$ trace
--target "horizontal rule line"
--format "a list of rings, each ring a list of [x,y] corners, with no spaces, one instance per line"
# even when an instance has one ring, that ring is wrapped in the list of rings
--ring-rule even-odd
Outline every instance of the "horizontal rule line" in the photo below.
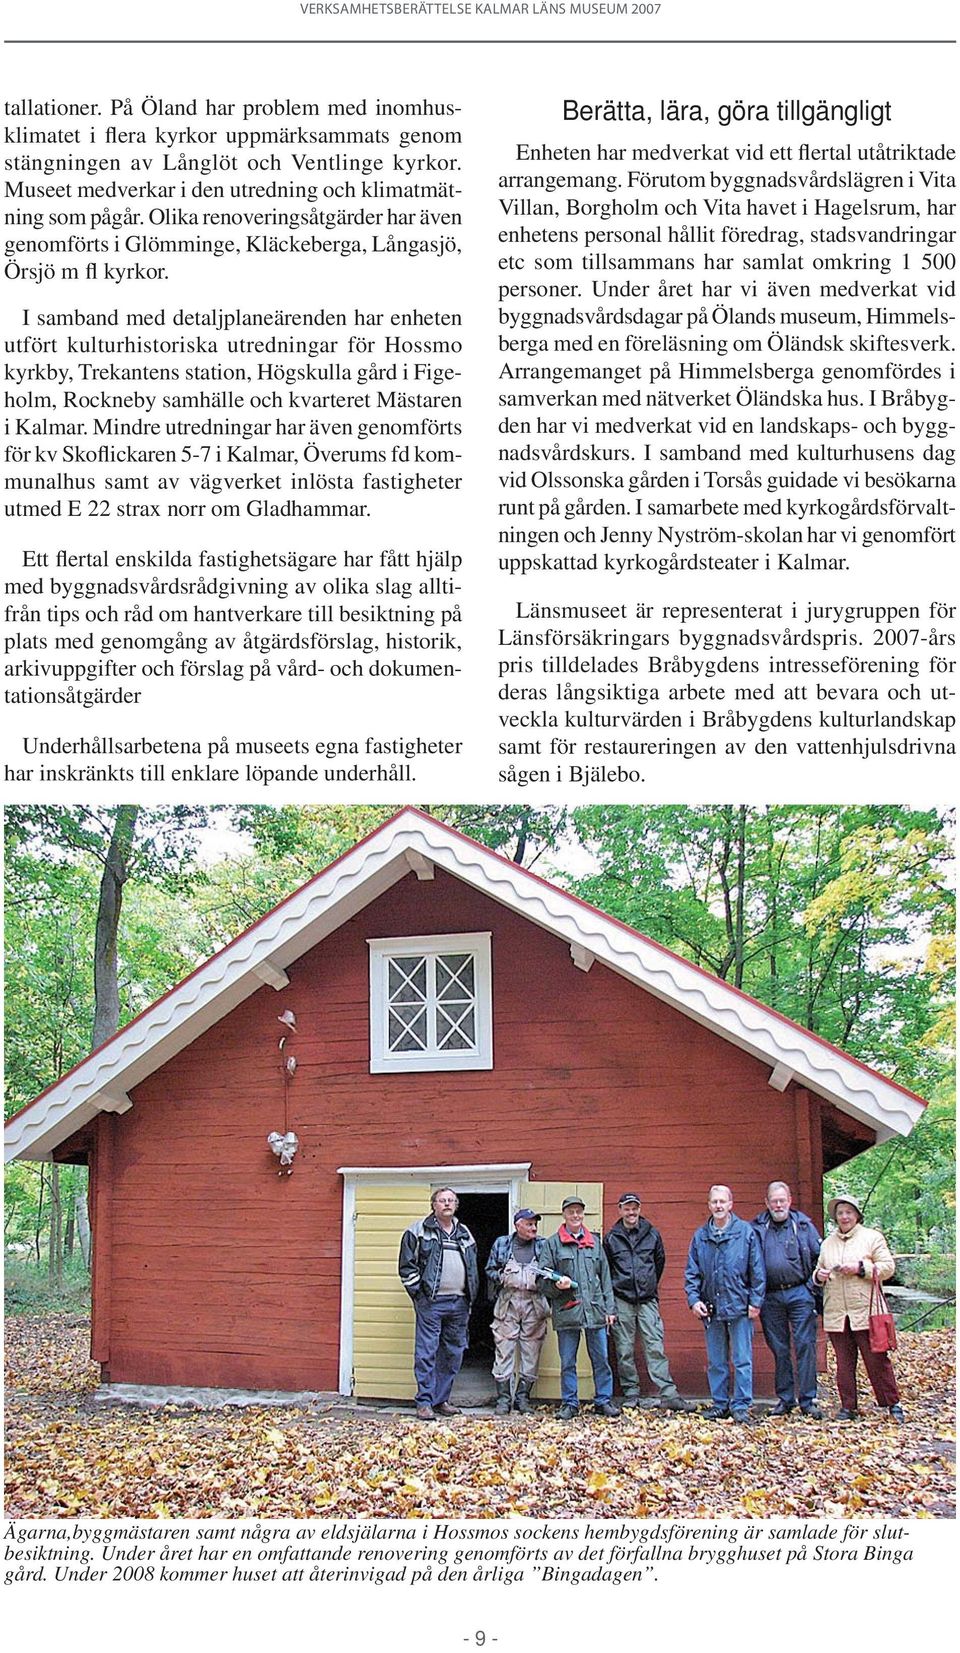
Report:
[[[748,44],[781,45],[811,44],[831,46],[842,45],[956,45],[956,38],[911,38],[907,39],[862,37],[840,39],[807,37],[798,39],[734,38],[714,39],[647,39],[642,37],[618,38],[545,38],[523,39],[480,37],[442,37],[430,39],[420,37],[347,39],[314,37],[304,38],[190,38],[136,39],[117,38],[81,39],[44,39],[16,38],[5,40],[4,45],[120,44],[127,45],[267,44],[294,45],[367,45],[374,44],[397,45],[456,44],[541,45],[566,44],[589,45],[635,44],[645,46],[666,45],[741,45]]]

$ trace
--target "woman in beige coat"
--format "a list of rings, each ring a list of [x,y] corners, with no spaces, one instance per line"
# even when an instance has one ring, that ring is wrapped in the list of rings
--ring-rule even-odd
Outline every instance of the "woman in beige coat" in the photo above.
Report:
[[[831,1199],[827,1211],[837,1226],[824,1238],[814,1278],[824,1289],[824,1326],[836,1354],[837,1382],[841,1406],[837,1416],[845,1421],[857,1417],[857,1355],[861,1355],[877,1402],[897,1424],[904,1420],[895,1373],[887,1353],[875,1353],[870,1347],[868,1328],[872,1280],[875,1267],[881,1282],[893,1276],[895,1264],[882,1232],[863,1226],[861,1207],[854,1196],[846,1194]]]

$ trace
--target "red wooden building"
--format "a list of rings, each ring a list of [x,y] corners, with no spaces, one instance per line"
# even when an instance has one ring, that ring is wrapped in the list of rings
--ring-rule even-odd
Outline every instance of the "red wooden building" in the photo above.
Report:
[[[673,1371],[689,1394],[705,1392],[703,1337],[682,1296],[683,1267],[691,1231],[705,1218],[708,1185],[729,1183],[740,1215],[754,1216],[773,1176],[789,1181],[797,1204],[820,1222],[822,1174],[876,1142],[911,1130],[924,1106],[913,1094],[634,931],[416,810],[405,809],[260,920],[7,1123],[7,1157],[89,1162],[94,1243],[93,1355],[109,1382],[409,1395],[412,1313],[395,1274],[400,1229],[428,1208],[430,1188],[451,1182],[482,1248],[509,1226],[508,1208],[526,1194],[553,1228],[564,1192],[582,1191],[594,1224],[614,1222],[622,1189],[637,1189],[668,1250],[661,1298]],[[266,1137],[291,1130],[300,1142],[288,1175]],[[758,1340],[758,1393],[770,1392],[769,1364]],[[546,1356],[541,1393],[551,1393],[556,1362]]]

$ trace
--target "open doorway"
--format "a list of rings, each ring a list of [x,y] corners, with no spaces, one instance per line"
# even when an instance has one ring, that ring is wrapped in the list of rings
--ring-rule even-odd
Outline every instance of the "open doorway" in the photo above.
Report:
[[[480,1275],[480,1291],[471,1313],[469,1332],[469,1344],[461,1372],[455,1385],[454,1400],[463,1403],[492,1395],[493,1389],[491,1374],[494,1352],[492,1325],[493,1302],[489,1298],[486,1287],[485,1266],[494,1241],[498,1236],[510,1232],[509,1198],[506,1192],[465,1192],[460,1195],[457,1216],[470,1230],[476,1240]]]

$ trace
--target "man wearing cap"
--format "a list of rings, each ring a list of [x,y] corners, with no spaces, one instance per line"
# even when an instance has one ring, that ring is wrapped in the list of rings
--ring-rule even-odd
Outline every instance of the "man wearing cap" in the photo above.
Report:
[[[452,1188],[442,1186],[432,1194],[430,1214],[408,1227],[401,1239],[398,1266],[401,1283],[413,1302],[416,1316],[414,1372],[417,1388],[417,1417],[424,1421],[458,1413],[449,1397],[467,1345],[470,1309],[478,1294],[479,1280],[476,1243],[467,1226],[457,1220],[458,1196]]]
[[[640,1195],[625,1191],[618,1201],[619,1219],[604,1238],[604,1249],[609,1263],[616,1315],[612,1331],[624,1407],[637,1408],[640,1400],[640,1382],[636,1362],[636,1342],[639,1337],[649,1378],[658,1390],[660,1407],[680,1413],[691,1409],[676,1388],[665,1353],[663,1324],[658,1305],[658,1287],[665,1265],[665,1253],[661,1235],[641,1213]]]
[[[496,1296],[492,1325],[496,1351],[493,1372],[497,1395],[495,1412],[503,1417],[509,1414],[512,1403],[518,1413],[530,1411],[530,1394],[536,1379],[541,1352],[549,1321],[549,1310],[537,1271],[542,1242],[538,1236],[540,1214],[527,1207],[514,1212],[513,1233],[500,1236],[494,1241],[486,1266],[487,1277]],[[512,1401],[512,1382],[518,1353],[520,1367],[515,1396]]]
[[[754,1321],[759,1318],[765,1287],[763,1257],[756,1229],[733,1213],[733,1193],[727,1185],[713,1185],[708,1192],[709,1219],[692,1237],[685,1276],[685,1291],[691,1310],[705,1325],[707,1368],[712,1404],[707,1416],[716,1419],[731,1416],[736,1423],[749,1424],[753,1392],[752,1348]],[[732,1362],[734,1378],[732,1403],[730,1397],[730,1366]]]
[[[544,1278],[544,1288],[551,1301],[553,1325],[557,1333],[561,1364],[561,1408],[558,1417],[567,1422],[576,1417],[578,1409],[577,1355],[582,1332],[593,1371],[595,1391],[594,1410],[603,1417],[620,1417],[620,1410],[613,1402],[613,1376],[607,1354],[607,1332],[616,1317],[609,1267],[599,1236],[584,1227],[584,1202],[572,1194],[562,1202],[563,1221],[557,1232],[543,1243],[540,1260],[541,1269],[552,1271]]]
[[[817,1419],[823,1416],[817,1404],[816,1345],[817,1339],[817,1309],[812,1277],[820,1251],[821,1237],[812,1221],[803,1212],[793,1211],[791,1190],[784,1181],[773,1181],[766,1190],[766,1209],[753,1220],[763,1252],[767,1288],[760,1316],[764,1338],[775,1359],[775,1384],[778,1400],[772,1416],[787,1417],[798,1403],[802,1415]]]

